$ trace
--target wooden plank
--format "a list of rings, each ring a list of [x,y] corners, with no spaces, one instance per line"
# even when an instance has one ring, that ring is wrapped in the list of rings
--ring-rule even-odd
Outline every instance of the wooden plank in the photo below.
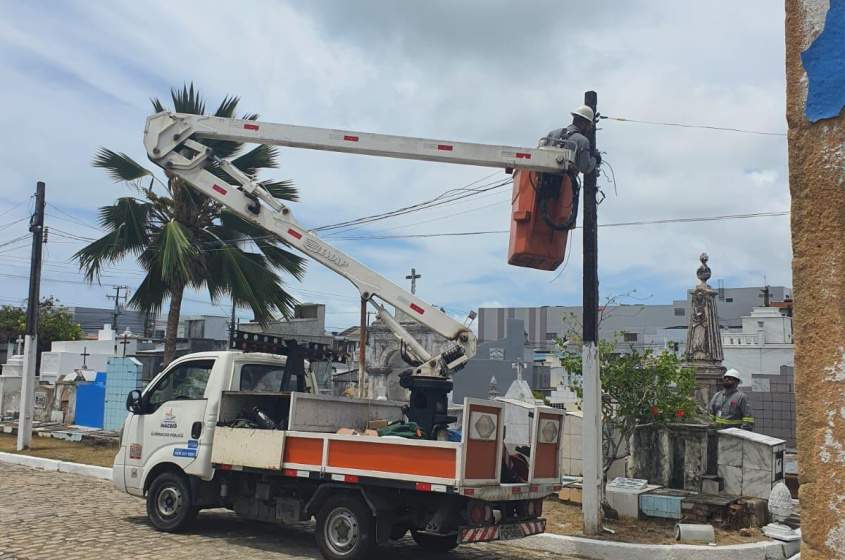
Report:
[[[279,470],[281,466],[285,435],[282,431],[240,428],[216,427],[213,440],[211,462],[217,464],[234,465],[273,470]]]

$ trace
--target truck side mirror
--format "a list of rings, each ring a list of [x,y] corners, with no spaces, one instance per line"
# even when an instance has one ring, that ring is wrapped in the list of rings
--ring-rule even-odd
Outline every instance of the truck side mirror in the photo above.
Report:
[[[142,396],[140,390],[132,390],[128,395],[126,401],[126,407],[128,411],[137,414],[142,414]]]

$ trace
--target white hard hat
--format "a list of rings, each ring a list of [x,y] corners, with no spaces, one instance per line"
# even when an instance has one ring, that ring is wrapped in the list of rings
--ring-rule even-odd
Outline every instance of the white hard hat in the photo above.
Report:
[[[586,105],[582,105],[570,113],[573,116],[578,116],[584,118],[590,122],[594,122],[594,113],[593,109]]]
[[[740,381],[742,380],[738,371],[737,370],[732,368],[727,371],[726,372],[723,376],[724,377],[731,377],[736,379]]]

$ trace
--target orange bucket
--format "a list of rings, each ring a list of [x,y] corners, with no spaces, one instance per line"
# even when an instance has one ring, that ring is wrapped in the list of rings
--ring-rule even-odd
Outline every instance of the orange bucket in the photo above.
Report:
[[[510,231],[508,262],[511,265],[548,271],[555,270],[564,260],[569,230],[556,230],[549,226],[542,216],[542,205],[546,204],[548,216],[554,224],[563,224],[570,218],[572,211],[572,186],[570,177],[566,175],[562,176],[562,184],[557,197],[543,201],[537,191],[540,184],[540,178],[537,173],[518,169],[514,174],[512,202],[512,217]]]

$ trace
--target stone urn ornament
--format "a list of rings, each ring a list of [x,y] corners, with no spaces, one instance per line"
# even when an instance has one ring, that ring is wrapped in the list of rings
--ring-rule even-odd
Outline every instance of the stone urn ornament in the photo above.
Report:
[[[789,490],[782,481],[775,485],[770,494],[768,501],[768,509],[774,521],[762,528],[765,535],[775,539],[788,542],[801,539],[800,534],[790,527],[784,524],[793,511],[793,507],[791,494]]]

